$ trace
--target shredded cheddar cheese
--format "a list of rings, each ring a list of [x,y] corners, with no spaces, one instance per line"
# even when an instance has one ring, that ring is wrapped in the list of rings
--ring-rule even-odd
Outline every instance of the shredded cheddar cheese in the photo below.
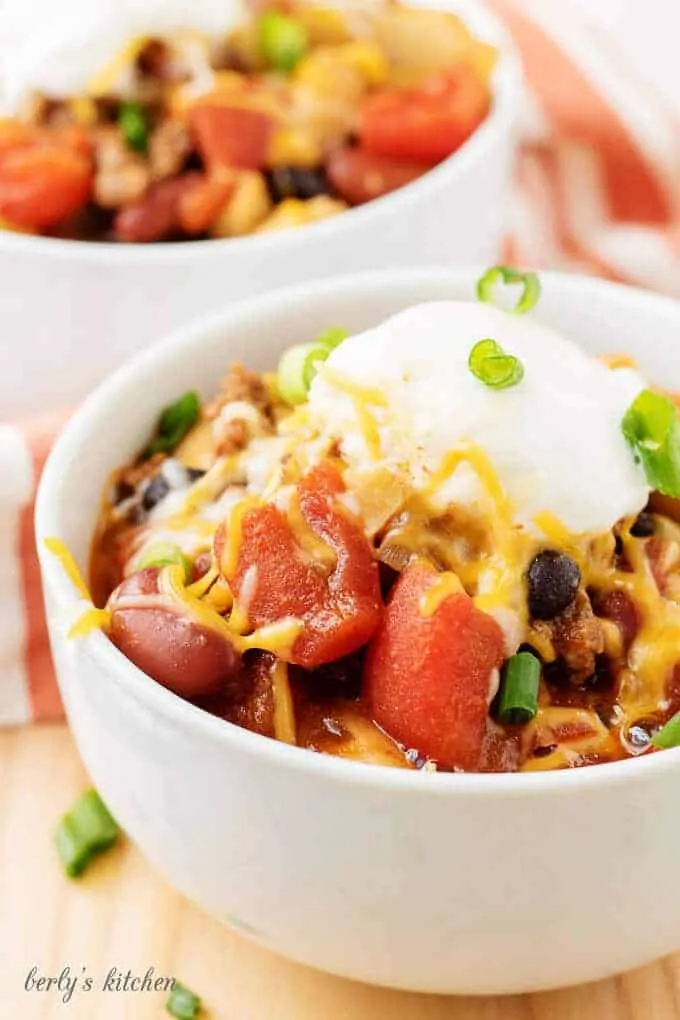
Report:
[[[370,409],[371,407],[384,408],[388,407],[388,401],[382,390],[357,384],[325,365],[322,370],[323,376],[329,383],[352,400],[360,429],[370,457],[374,460],[380,459],[382,450],[379,427],[376,417]]]
[[[71,582],[84,600],[91,601],[91,597],[90,592],[85,582],[72,554],[63,541],[54,537],[49,537],[44,540],[45,548],[59,560],[64,570]]]
[[[272,678],[274,705],[274,731],[276,739],[292,745],[296,745],[296,731],[294,705],[288,675],[288,665],[279,659],[274,668]]]
[[[225,526],[226,534],[226,539],[222,554],[220,566],[223,574],[228,578],[234,576],[237,570],[242,537],[242,527],[244,518],[249,511],[261,505],[261,500],[255,496],[248,496],[239,501],[231,510],[227,518]]]
[[[425,592],[421,595],[419,604],[420,612],[423,617],[430,617],[434,615],[445,599],[452,595],[464,593],[465,589],[456,574],[447,571],[439,574]]]
[[[81,638],[86,636],[94,630],[102,630],[106,631],[109,627],[111,622],[111,612],[106,609],[101,609],[93,608],[84,612],[71,627],[68,632],[68,639],[74,639]]]

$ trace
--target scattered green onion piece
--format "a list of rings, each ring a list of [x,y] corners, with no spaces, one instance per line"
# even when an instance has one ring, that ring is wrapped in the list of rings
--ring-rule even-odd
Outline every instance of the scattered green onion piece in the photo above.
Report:
[[[494,303],[493,291],[499,281],[509,285],[518,284],[523,284],[523,291],[516,305],[511,311],[515,314],[525,314],[532,310],[540,298],[541,288],[538,276],[534,273],[522,271],[512,267],[498,265],[489,269],[477,282],[477,295],[479,300],[486,303]]]
[[[176,980],[166,1003],[166,1011],[178,1020],[194,1020],[199,1014],[201,1010],[201,1002],[200,998]]]
[[[495,389],[504,389],[517,385],[522,379],[524,375],[524,369],[520,360],[513,355],[506,354],[497,342],[491,338],[487,338],[476,343],[470,353],[468,363],[469,368],[473,375],[488,387]]]
[[[349,336],[348,331],[341,327],[331,327],[319,335],[315,342],[317,345],[328,348],[329,352],[334,350]]]
[[[160,417],[156,435],[145,451],[145,457],[150,457],[159,452],[172,453],[198,420],[200,405],[199,397],[195,391],[189,391],[182,396],[173,404],[165,408]]]
[[[293,406],[306,402],[311,383],[318,370],[319,364],[326,360],[331,352],[329,348],[321,346],[315,342],[293,346],[285,351],[280,360],[277,373],[277,384],[280,395],[285,402]]]
[[[268,65],[276,70],[288,73],[292,71],[307,51],[309,43],[307,33],[303,25],[295,19],[277,11],[270,11],[263,14],[259,21],[259,40],[261,52]]]
[[[667,749],[680,746],[680,712],[678,712],[667,722],[659,732],[657,732],[651,740],[652,745],[659,748]]]
[[[158,541],[149,547],[137,565],[139,570],[149,567],[160,567],[170,565],[178,565],[183,567],[185,575],[185,580],[189,578],[193,565],[191,559],[175,544],[165,541]]]
[[[642,391],[628,409],[622,421],[623,435],[633,450],[637,462],[643,465],[648,483],[652,489],[669,496],[680,497],[680,424],[674,402],[668,397],[647,389]]]
[[[520,652],[511,657],[504,666],[496,715],[501,722],[513,725],[524,725],[536,716],[538,705],[538,693],[541,670],[540,660],[529,652]]]
[[[120,107],[118,118],[118,122],[128,148],[142,154],[146,154],[148,150],[149,134],[149,126],[146,113],[140,103],[130,102],[123,102]]]
[[[118,840],[119,828],[95,789],[89,789],[77,802],[71,810],[62,817],[55,831],[54,839],[58,854],[67,875],[73,878],[79,876],[90,863],[94,856],[110,848]]]

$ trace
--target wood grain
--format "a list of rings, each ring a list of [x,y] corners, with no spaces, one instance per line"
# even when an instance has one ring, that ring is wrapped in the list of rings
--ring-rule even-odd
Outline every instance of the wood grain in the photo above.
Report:
[[[165,994],[152,992],[76,991],[66,1006],[57,991],[24,991],[25,978],[34,965],[43,976],[56,975],[67,965],[81,978],[83,966],[99,986],[112,966],[142,975],[152,965],[158,974],[174,976],[203,996],[212,1020],[453,1020],[680,1020],[680,956],[603,983],[555,993],[504,999],[445,998],[391,992],[333,978],[289,963],[236,937],[173,892],[154,872],[137,851],[127,843],[97,863],[79,884],[65,880],[55,859],[50,840],[51,826],[88,783],[69,734],[64,726],[47,726],[0,734],[0,1018],[32,1020],[160,1020],[164,1015]]]

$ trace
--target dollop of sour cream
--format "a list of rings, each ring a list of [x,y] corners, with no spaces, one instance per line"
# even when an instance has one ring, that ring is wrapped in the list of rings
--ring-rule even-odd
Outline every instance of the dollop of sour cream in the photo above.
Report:
[[[0,113],[12,113],[31,91],[38,90],[53,96],[68,96],[86,91],[90,82],[138,37],[163,35],[186,30],[214,35],[223,34],[243,17],[244,0],[139,0],[2,0],[0,19]]]
[[[348,338],[332,354],[312,384],[308,401],[312,422],[324,436],[338,441],[349,468],[360,471],[369,465],[386,468],[410,488],[431,493],[433,479],[442,478],[431,499],[436,506],[488,504],[488,486],[471,462],[463,461],[448,475],[440,469],[453,450],[480,449],[506,494],[514,522],[540,534],[540,515],[550,514],[573,534],[606,532],[622,517],[637,514],[646,504],[650,489],[622,434],[621,421],[627,409],[646,383],[641,375],[631,368],[612,369],[533,317],[508,314],[487,304],[450,301],[418,305],[398,314],[373,329]],[[467,363],[474,344],[489,337],[521,361],[525,372],[519,384],[501,390],[490,388],[473,375]]]

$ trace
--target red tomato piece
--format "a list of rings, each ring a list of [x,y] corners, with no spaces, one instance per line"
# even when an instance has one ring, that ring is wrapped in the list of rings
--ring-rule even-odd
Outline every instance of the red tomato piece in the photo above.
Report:
[[[234,190],[235,181],[230,179],[211,177],[206,176],[192,187],[180,196],[179,207],[179,219],[182,230],[188,234],[195,235],[205,233],[213,224],[229,199]]]
[[[326,161],[326,170],[328,177],[336,192],[351,205],[358,205],[377,198],[401,187],[420,177],[430,169],[429,164],[377,155],[361,147],[348,146],[331,151]]]
[[[490,101],[489,91],[472,68],[462,65],[454,71],[429,78],[417,89],[400,89],[388,87],[372,94],[365,99],[359,110],[359,136],[365,149],[378,155],[436,163],[451,155],[472,133],[488,113]]]
[[[336,497],[343,489],[341,475],[330,463],[320,466],[303,479],[297,490],[297,499],[302,520],[314,542],[325,543],[336,556],[333,565],[320,563],[303,550],[287,516],[273,505],[252,508],[243,515],[237,564],[234,573],[227,577],[238,599],[242,600],[252,625],[260,626],[291,617],[302,619],[304,626],[292,649],[289,661],[310,669],[346,656],[366,643],[378,627],[382,612],[378,568],[370,545],[359,523],[338,504]],[[219,539],[215,548],[220,558],[222,544]]]
[[[73,149],[56,145],[39,144],[5,150],[0,159],[0,215],[16,225],[37,231],[49,228],[79,211],[89,200],[92,188],[93,172],[91,160]]]
[[[117,239],[122,242],[137,243],[147,243],[165,240],[182,229],[180,208],[183,198],[204,180],[203,175],[198,172],[189,172],[178,177],[159,182],[150,188],[146,195],[124,207],[117,214],[114,221],[114,229]]]
[[[420,599],[439,577],[433,566],[418,562],[407,567],[393,588],[381,627],[369,648],[364,674],[364,691],[375,719],[389,735],[407,747],[413,747],[445,767],[478,770],[486,729],[492,671],[502,664],[504,657],[504,637],[497,622],[477,608],[465,593],[447,595],[431,615],[423,615]]]
[[[9,152],[21,148],[25,148],[34,144],[40,136],[38,128],[13,119],[0,119],[0,159]]]
[[[189,113],[189,127],[204,163],[209,167],[222,166],[255,170],[264,167],[270,138],[274,127],[273,117],[259,110],[215,104],[201,104],[193,107]]]

